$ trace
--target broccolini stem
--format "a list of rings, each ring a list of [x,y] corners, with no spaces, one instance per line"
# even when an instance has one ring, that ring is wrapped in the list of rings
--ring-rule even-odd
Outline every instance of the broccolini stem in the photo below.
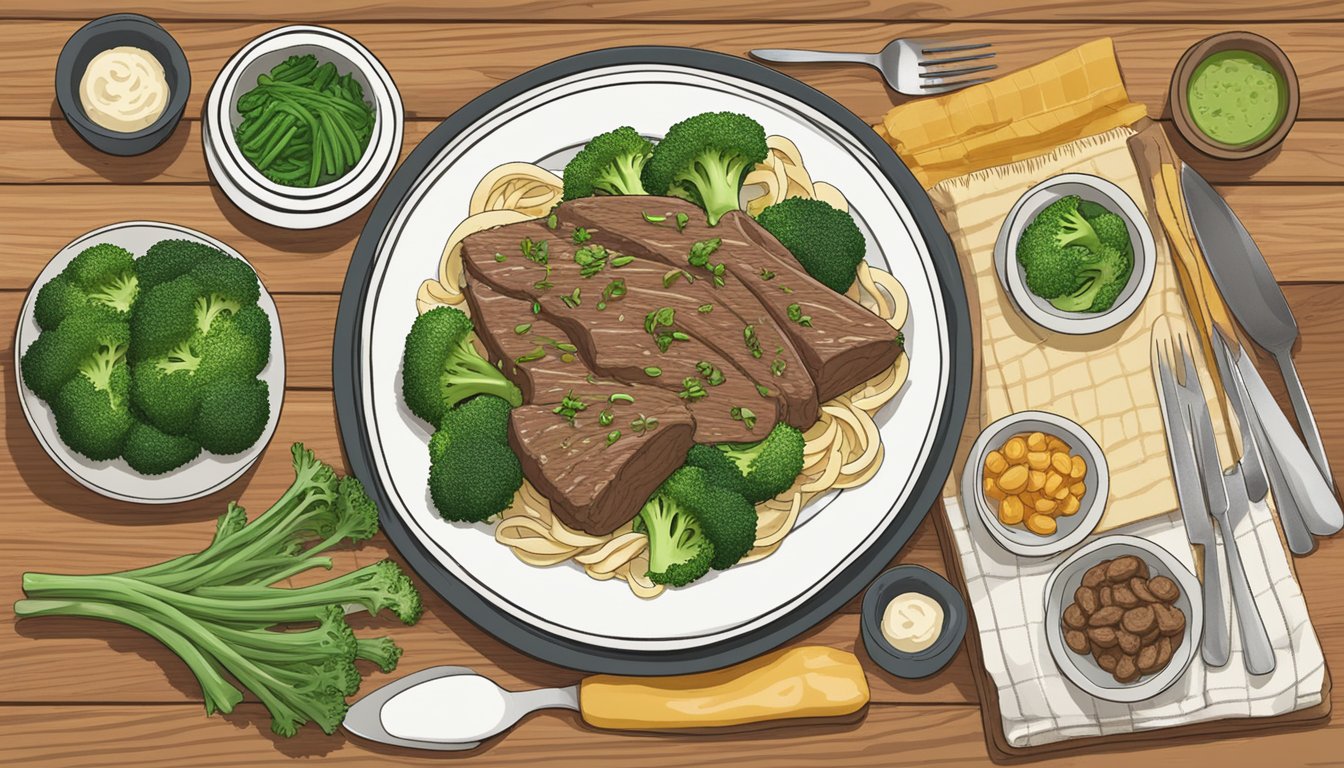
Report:
[[[97,619],[120,623],[140,631],[156,639],[185,662],[201,686],[207,714],[217,711],[229,714],[243,698],[243,694],[222,677],[220,664],[178,631],[153,618],[115,603],[34,599],[23,599],[15,603],[14,610],[17,617],[68,616]]]

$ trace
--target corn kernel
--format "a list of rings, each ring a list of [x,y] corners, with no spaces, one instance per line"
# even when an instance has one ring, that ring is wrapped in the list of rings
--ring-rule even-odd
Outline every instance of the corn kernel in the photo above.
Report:
[[[1026,523],[1027,528],[1036,534],[1045,536],[1054,534],[1057,528],[1055,520],[1048,515],[1040,514],[1034,514],[1027,518]]]
[[[1003,454],[997,451],[990,451],[985,459],[985,468],[987,472],[996,475],[1002,474],[1008,467],[1008,463]]]
[[[1058,514],[1065,516],[1070,516],[1077,513],[1080,507],[1080,502],[1078,498],[1073,496],[1066,496],[1058,508]]]
[[[999,477],[996,481],[1000,489],[1009,494],[1015,494],[1021,491],[1026,487],[1028,479],[1028,471],[1025,466],[1017,465],[1010,468]]]
[[[1042,488],[1044,495],[1053,497],[1063,484],[1063,478],[1058,474],[1051,472],[1046,477]]]
[[[1066,476],[1070,474],[1072,466],[1070,456],[1066,453],[1057,451],[1051,455],[1050,460],[1051,466],[1055,471],[1061,475]]]
[[[1025,461],[1027,451],[1025,441],[1020,437],[1014,437],[1007,442],[1003,448],[1003,454],[1008,462],[1012,464],[1019,464]]]
[[[1053,495],[1053,498],[1057,500],[1062,500],[1070,495],[1070,489],[1068,485],[1061,484],[1060,486]]]
[[[1040,452],[1029,452],[1027,455],[1027,465],[1034,470],[1046,470],[1050,465],[1050,454],[1041,450]]]
[[[984,494],[987,498],[999,501],[1003,500],[1006,495],[998,486],[993,478],[985,478],[983,484]]]
[[[1071,466],[1069,475],[1073,479],[1080,479],[1084,477],[1086,473],[1087,467],[1085,460],[1080,456],[1073,456],[1071,459]]]
[[[1039,514],[1053,514],[1057,508],[1057,502],[1051,499],[1043,498],[1035,502],[1033,506],[1034,511]]]
[[[1063,440],[1051,434],[1047,439],[1047,445],[1049,450],[1053,452],[1062,452],[1067,455],[1069,451],[1069,447]]]
[[[1047,445],[1045,435],[1040,432],[1032,432],[1027,438],[1027,448],[1031,451],[1043,451],[1047,449]]]
[[[1070,494],[1080,499],[1086,492],[1086,484],[1082,482],[1075,482],[1069,488]]]
[[[1021,522],[1024,514],[1024,507],[1021,501],[1016,497],[1011,496],[1004,499],[1000,505],[998,514],[1000,521],[1006,525],[1013,525]]]
[[[1033,470],[1028,473],[1028,480],[1026,486],[1026,490],[1032,492],[1040,491],[1043,487],[1045,482],[1046,476],[1044,472],[1036,471]]]

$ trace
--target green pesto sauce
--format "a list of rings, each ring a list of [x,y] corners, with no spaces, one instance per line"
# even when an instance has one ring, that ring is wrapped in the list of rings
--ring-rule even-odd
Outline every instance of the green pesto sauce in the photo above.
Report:
[[[1258,54],[1240,50],[1229,50],[1216,53],[1206,58],[1198,65],[1189,82],[1187,100],[1193,121],[1198,129],[1212,140],[1232,146],[1247,146],[1263,140],[1277,129],[1284,119],[1287,108],[1287,90],[1285,81],[1276,68]]]

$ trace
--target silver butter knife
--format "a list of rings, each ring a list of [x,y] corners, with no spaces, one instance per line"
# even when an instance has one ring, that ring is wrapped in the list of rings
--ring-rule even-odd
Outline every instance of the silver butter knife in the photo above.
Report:
[[[1275,356],[1286,384],[1298,424],[1316,466],[1333,489],[1334,483],[1319,430],[1292,359],[1292,348],[1299,334],[1298,327],[1284,295],[1256,244],[1224,199],[1190,165],[1182,165],[1181,187],[1198,243],[1205,256],[1213,278],[1234,316],[1252,340]]]
[[[1216,445],[1210,412],[1192,358],[1193,351],[1187,351],[1182,343],[1180,351],[1184,364],[1187,405],[1200,477],[1209,511],[1218,525],[1222,539],[1246,669],[1253,675],[1268,674],[1274,670],[1276,662],[1272,646],[1251,589],[1230,517],[1230,501]],[[1247,500],[1241,498],[1241,504],[1249,504]]]
[[[1229,393],[1229,398],[1237,419],[1243,445],[1240,475],[1251,501],[1263,500],[1267,473],[1275,495],[1275,505],[1290,551],[1299,556],[1309,554],[1314,548],[1315,544],[1276,455],[1271,451],[1259,449],[1269,443],[1249,401],[1240,372],[1236,368],[1232,347],[1237,342],[1228,338],[1221,328],[1215,327],[1214,342],[1215,354],[1222,379]],[[1253,478],[1262,467],[1264,472]],[[1262,461],[1254,461],[1257,456]]]
[[[1158,378],[1158,391],[1178,499],[1189,542],[1201,548],[1203,553],[1204,625],[1200,654],[1207,665],[1217,668],[1226,665],[1230,655],[1230,631],[1223,601],[1223,576],[1209,512],[1198,478],[1196,458],[1178,388],[1172,370],[1169,343],[1155,340],[1153,357]]]

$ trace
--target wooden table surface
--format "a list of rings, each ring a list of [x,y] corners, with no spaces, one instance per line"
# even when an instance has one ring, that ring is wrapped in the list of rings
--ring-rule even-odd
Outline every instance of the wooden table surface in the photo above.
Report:
[[[572,53],[628,44],[686,45],[736,54],[761,46],[875,50],[896,36],[935,36],[995,43],[1001,71],[1010,71],[1100,36],[1113,36],[1131,97],[1162,117],[1170,72],[1186,47],[1216,32],[1242,28],[1270,36],[1291,56],[1303,87],[1300,119],[1280,151],[1259,160],[1232,164],[1202,158],[1177,140],[1178,150],[1219,186],[1263,249],[1303,329],[1296,358],[1338,475],[1344,476],[1344,124],[1344,3],[1333,0],[1131,0],[1122,4],[1057,0],[774,0],[760,5],[694,0],[606,0],[602,2],[346,0],[317,4],[225,0],[140,3],[136,9],[157,19],[179,40],[192,66],[193,87],[186,117],[167,143],[141,158],[112,158],[88,148],[61,119],[51,86],[61,44],[85,21],[113,10],[97,0],[27,0],[20,9],[10,0],[0,10],[0,327],[8,339],[32,279],[61,246],[87,230],[125,219],[162,220],[192,227],[230,243],[252,261],[275,298],[284,321],[289,388],[279,430],[259,465],[223,494],[173,508],[138,507],[102,499],[74,483],[41,452],[17,405],[12,349],[0,354],[4,436],[0,446],[0,764],[32,766],[224,766],[284,764],[284,756],[325,758],[341,765],[430,764],[459,759],[490,766],[541,760],[591,766],[736,764],[955,765],[988,760],[976,692],[965,650],[942,673],[921,682],[899,681],[879,671],[861,650],[856,600],[797,641],[855,650],[868,670],[873,704],[858,724],[807,727],[714,738],[620,736],[587,730],[572,713],[540,713],[491,746],[452,757],[376,747],[308,727],[292,740],[273,737],[263,706],[250,699],[229,716],[205,717],[195,679],[170,652],[129,628],[83,620],[13,620],[22,571],[97,572],[146,564],[201,547],[229,498],[261,510],[291,482],[287,445],[302,440],[332,463],[342,460],[331,391],[330,348],[340,285],[367,210],[334,227],[310,233],[287,232],[256,222],[235,208],[209,179],[201,156],[199,115],[203,98],[223,62],[247,40],[283,22],[324,23],[356,37],[381,58],[400,87],[408,116],[403,156],[442,119],[474,96],[530,68]],[[426,589],[426,615],[415,628],[376,622],[405,647],[404,672],[440,663],[470,666],[513,688],[570,684],[579,674],[536,661],[487,636]],[[1338,719],[1321,727],[1236,737],[1151,740],[1116,751],[1143,751],[1143,761],[1224,764],[1340,761],[1344,732]],[[1296,565],[1331,668],[1344,670],[1344,542],[1334,539]],[[837,99],[870,124],[897,98],[871,69],[797,65],[786,70]],[[932,520],[927,520],[896,561],[945,570]],[[1042,763],[1109,765],[1124,759],[1115,751],[1057,756]],[[344,559],[365,564],[389,553],[382,537]],[[373,673],[363,684],[365,693],[391,677]],[[1267,378],[1283,400],[1278,375],[1266,367]]]

